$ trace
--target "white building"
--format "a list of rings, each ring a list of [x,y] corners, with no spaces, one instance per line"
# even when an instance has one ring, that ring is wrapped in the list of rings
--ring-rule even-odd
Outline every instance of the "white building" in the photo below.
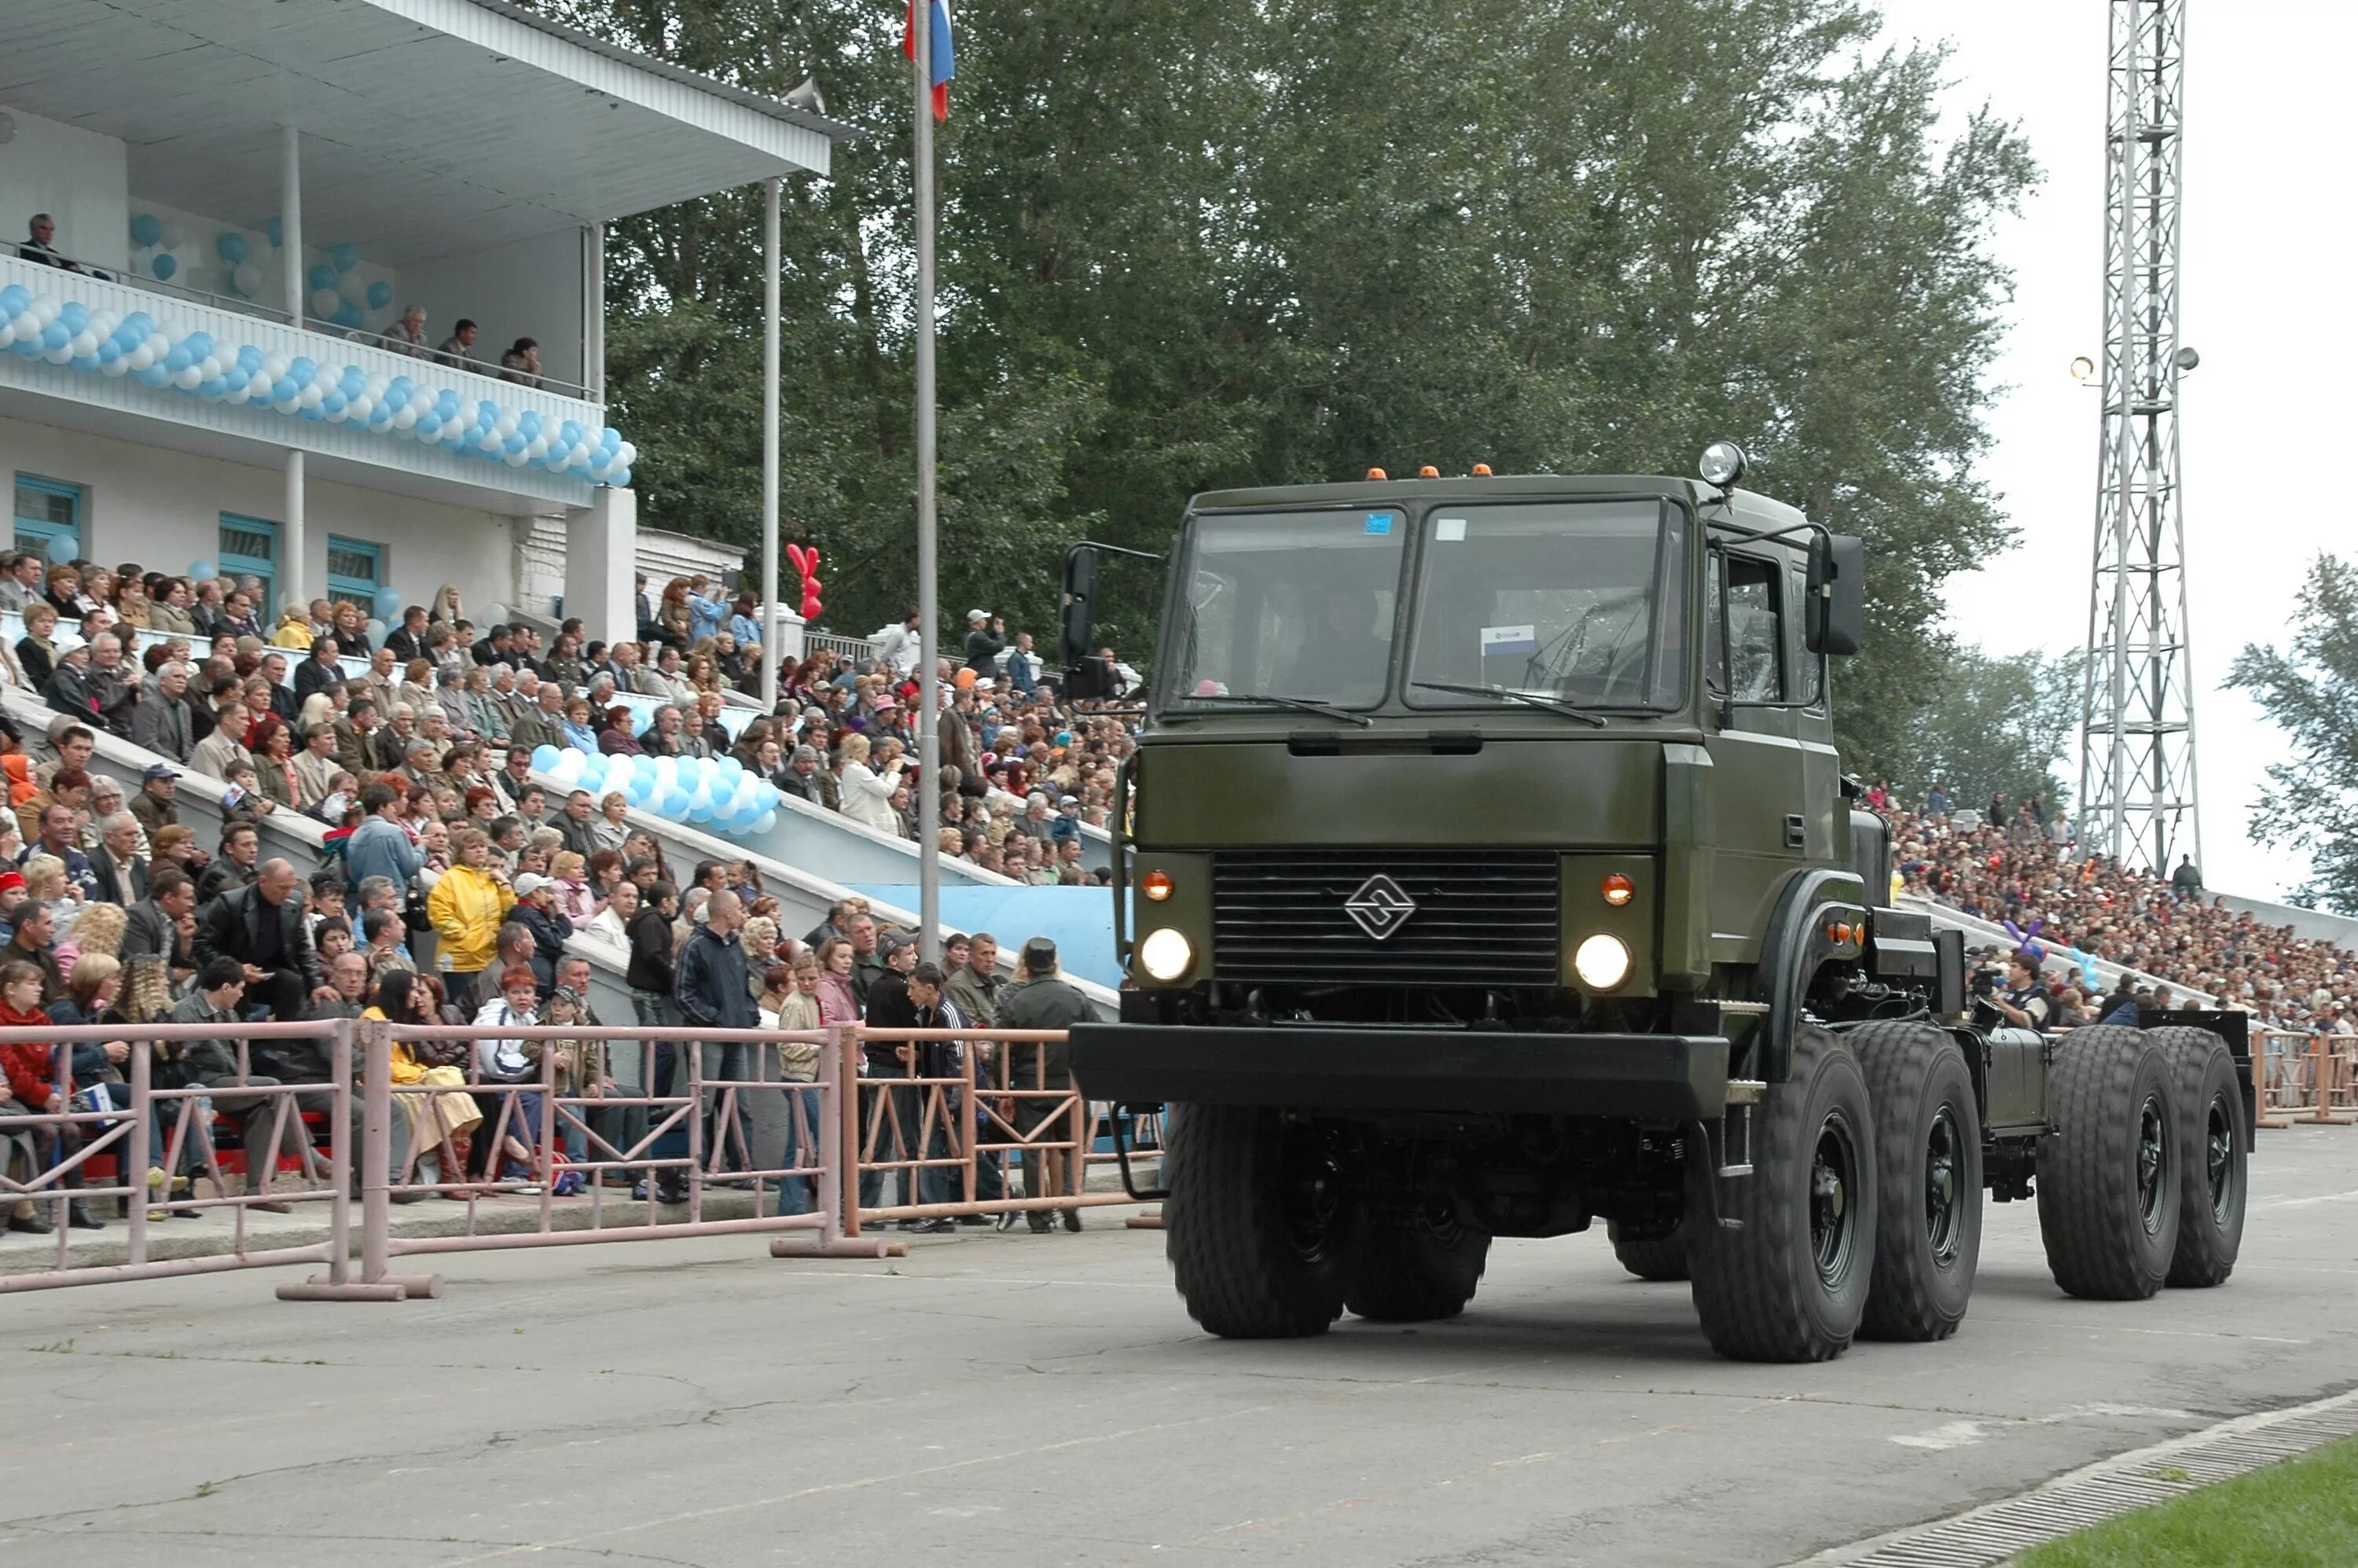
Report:
[[[827,168],[846,126],[624,51],[493,0],[10,0],[0,7],[0,467],[11,478],[16,542],[168,573],[202,562],[264,579],[275,607],[327,593],[369,600],[384,586],[413,604],[454,583],[478,618],[493,605],[582,615],[593,638],[629,633],[640,548],[624,446],[605,432],[601,291],[603,226],[618,218],[730,188]],[[412,303],[425,308],[427,342],[440,345],[461,317],[478,323],[474,369],[395,353],[383,337]],[[83,269],[59,270],[17,244],[37,212],[54,218],[54,248]],[[501,378],[500,353],[525,336],[539,341],[540,384]],[[674,540],[646,569],[653,578],[682,553]]]

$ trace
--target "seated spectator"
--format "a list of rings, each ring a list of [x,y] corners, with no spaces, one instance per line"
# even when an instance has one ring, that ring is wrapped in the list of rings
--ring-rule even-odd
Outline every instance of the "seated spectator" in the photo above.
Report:
[[[249,1004],[260,1003],[275,1020],[292,1021],[301,1018],[309,1002],[333,1000],[333,990],[321,972],[307,921],[305,902],[292,864],[281,858],[264,862],[252,884],[224,890],[200,910],[193,950],[200,968],[222,957],[237,960]]]
[[[435,355],[437,362],[449,369],[481,372],[481,366],[472,349],[480,331],[472,319],[461,318],[457,321],[452,335],[442,342]]]
[[[509,1095],[482,1094],[476,1097],[498,1130],[499,1148],[492,1152],[504,1165],[493,1179],[525,1183],[530,1192],[548,1177],[535,1148],[544,1097],[538,1088],[520,1088]],[[471,1022],[486,1029],[533,1027],[538,1022],[538,987],[532,968],[518,964],[502,973],[498,996],[486,1000]],[[523,1085],[540,1079],[541,1044],[514,1037],[486,1036],[475,1042],[476,1071],[481,1081],[489,1084]]]
[[[45,689],[61,656],[61,650],[51,638],[59,618],[56,607],[44,599],[30,601],[23,613],[27,633],[15,645],[16,660],[27,686],[35,689]]]
[[[27,238],[16,246],[19,257],[29,263],[48,265],[101,279],[112,279],[112,274],[85,265],[68,256],[55,246],[56,224],[50,214],[37,211],[28,222]]]
[[[170,1011],[170,1022],[212,1024],[222,1032],[218,1036],[157,1044],[157,1087],[207,1087],[213,1110],[240,1125],[246,1168],[244,1195],[261,1199],[247,1206],[270,1213],[291,1213],[288,1205],[269,1198],[279,1154],[301,1153],[308,1144],[298,1110],[326,1113],[332,1108],[332,1095],[321,1091],[299,1096],[283,1116],[284,1131],[274,1144],[272,1127],[283,1119],[273,1097],[237,1091],[276,1086],[275,1078],[239,1071],[238,1008],[245,998],[247,967],[229,956],[216,956],[204,962],[193,990]]]
[[[401,316],[382,333],[384,347],[388,351],[417,359],[428,359],[431,355],[425,331],[428,313],[420,306],[412,303],[405,306]]]
[[[538,345],[536,340],[525,336],[516,340],[509,350],[501,356],[500,379],[537,389],[542,384],[542,377]]]

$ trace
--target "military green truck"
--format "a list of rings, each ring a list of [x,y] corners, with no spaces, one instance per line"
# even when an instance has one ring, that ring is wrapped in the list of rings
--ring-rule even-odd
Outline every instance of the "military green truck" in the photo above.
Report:
[[[1074,1030],[1074,1076],[1092,1098],[1170,1107],[1162,1191],[1168,1256],[1189,1313],[1218,1336],[1317,1335],[1344,1313],[1402,1322],[1456,1314],[1475,1293],[1492,1238],[1573,1234],[1604,1219],[1621,1263],[1648,1279],[1687,1279],[1706,1336],[1725,1357],[1793,1362],[1837,1356],[1857,1336],[1937,1340],[1958,1329],[1974,1284],[1984,1202],[2035,1199],[2052,1276],[2072,1296],[2125,1300],[2225,1280],[2239,1248],[2251,1139],[2248,1045],[2200,1028],[2088,1028],[2055,1037],[1998,1025],[1956,935],[1890,904],[1887,831],[1840,768],[1829,705],[1831,661],[1858,650],[1866,603],[1864,546],[1744,486],[1743,453],[1715,443],[1698,479],[1474,475],[1212,492],[1191,502],[1169,560],[1142,741],[1125,770],[1132,815],[1115,827],[1116,940],[1128,975],[1119,1021]],[[1068,557],[1063,643],[1068,662],[1096,652],[1097,546]]]

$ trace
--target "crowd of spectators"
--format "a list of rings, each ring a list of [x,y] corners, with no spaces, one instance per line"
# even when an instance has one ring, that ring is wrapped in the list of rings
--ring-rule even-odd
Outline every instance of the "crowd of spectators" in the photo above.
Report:
[[[471,1052],[416,1041],[397,1050],[398,1162],[453,1196],[479,1179],[577,1189],[588,1134],[569,1119],[557,1160],[505,1131],[537,1124],[533,1108],[480,1087],[542,1081],[544,1049],[500,1027],[631,1022],[596,1018],[576,937],[609,944],[643,1025],[1057,1026],[1087,1014],[1044,940],[1024,945],[1017,985],[999,984],[997,943],[984,935],[953,944],[940,969],[918,964],[914,933],[882,928],[863,905],[839,905],[819,929],[793,937],[745,858],[675,868],[616,795],[553,797],[530,776],[537,745],[679,757],[729,754],[794,795],[900,838],[914,831],[914,642],[783,663],[778,706],[730,733],[723,692],[758,690],[762,653],[753,600],[687,578],[642,600],[639,638],[605,645],[568,621],[547,644],[530,624],[472,625],[452,587],[376,637],[362,606],[319,599],[261,625],[262,585],[249,579],[189,579],[19,553],[0,558],[0,610],[23,616],[24,636],[0,652],[0,682],[38,695],[49,709],[49,760],[37,764],[14,723],[0,718],[0,762],[14,816],[1,826],[0,1024],[175,1021],[218,1025],[219,1042],[155,1052],[159,1087],[200,1087],[243,1148],[247,1199],[273,1209],[272,1175],[306,1141],[254,1087],[329,1082],[325,1048],[281,1042],[238,1072],[238,1028],[258,1019],[361,1017],[479,1024],[491,1031]],[[1104,820],[1130,732],[1120,718],[1062,703],[1028,649],[978,612],[964,663],[943,661],[942,850],[1030,882],[1082,882],[1080,823]],[[67,1141],[47,1128],[8,1125],[65,1092],[127,1105],[126,1041],[99,1048],[1,1045],[0,1160],[28,1167],[59,1160]],[[304,884],[288,860],[263,855],[258,824],[274,812],[317,819],[331,860]],[[560,1093],[599,1096],[628,1065],[589,1040],[553,1051]],[[101,732],[154,752],[135,791],[91,768]],[[924,1122],[882,1082],[867,1097],[890,1160]],[[1015,1046],[1000,1071],[1044,1088],[1069,1084],[1059,1049]],[[878,1078],[956,1065],[956,1052],[914,1044],[870,1054]],[[170,1152],[151,1139],[150,1188],[182,1187],[206,1162],[197,1146]],[[223,827],[211,843],[178,820],[181,789],[217,791]],[[646,1107],[616,1107],[586,1119],[614,1149],[644,1138]],[[705,1143],[745,1169],[745,1129],[719,1127],[708,1095]],[[607,1172],[605,1180],[676,1199],[679,1172]],[[1019,1098],[967,1108],[1021,1131],[1044,1102]],[[706,1077],[742,1076],[741,1047],[703,1046]],[[659,1084],[683,1081],[681,1054],[661,1044],[645,1052]],[[1063,1192],[1066,1173],[1032,1169],[1027,1192]],[[808,1079],[816,1061],[787,1054],[771,1076]],[[16,1203],[10,1228],[49,1228],[32,1204]],[[71,1224],[105,1223],[77,1199]],[[914,1184],[935,1200],[939,1170]]]
[[[2122,866],[2080,844],[2069,817],[2034,797],[2013,803],[1998,798],[1962,810],[1937,782],[1914,809],[1902,805],[1886,783],[1876,784],[1866,800],[1891,826],[1895,885],[1990,923],[2008,923],[2045,954],[2040,984],[2053,1025],[2095,1022],[2138,1000],[2160,1008],[2222,1007],[2248,1011],[2258,1026],[2348,1036],[2358,995],[2358,954],[2284,925],[2270,925],[2205,891],[2199,868],[2187,857],[2168,874]],[[2108,994],[2089,995],[2082,957],[2097,958],[2151,979],[2117,983]]]

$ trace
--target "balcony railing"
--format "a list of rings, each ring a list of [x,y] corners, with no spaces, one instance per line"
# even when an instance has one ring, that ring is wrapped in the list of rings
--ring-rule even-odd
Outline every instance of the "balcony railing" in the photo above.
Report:
[[[0,255],[0,351],[56,369],[49,387],[85,401],[395,467],[422,468],[496,486],[578,501],[581,485],[627,486],[634,449],[604,422],[600,405],[416,358],[216,303],[172,297],[148,286]]]

